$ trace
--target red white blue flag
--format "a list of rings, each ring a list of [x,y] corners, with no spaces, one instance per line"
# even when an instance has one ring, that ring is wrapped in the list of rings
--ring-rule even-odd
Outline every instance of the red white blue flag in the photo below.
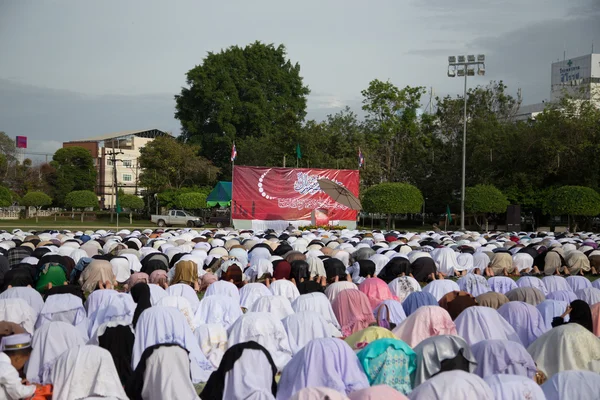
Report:
[[[237,156],[237,150],[234,142],[232,147],[231,154],[231,162],[234,162]]]
[[[359,168],[362,168],[364,165],[365,160],[362,152],[360,148],[359,147],[358,156],[358,160]]]

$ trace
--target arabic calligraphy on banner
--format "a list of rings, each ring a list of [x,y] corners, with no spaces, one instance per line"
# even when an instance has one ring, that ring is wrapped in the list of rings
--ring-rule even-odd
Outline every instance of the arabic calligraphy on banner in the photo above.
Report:
[[[354,170],[308,169],[255,167],[235,166],[232,188],[232,211],[234,219],[267,220],[310,220],[312,210],[320,210],[321,213],[325,212],[330,220],[355,220],[358,212],[334,201],[319,188],[318,179],[327,179],[335,182],[345,187],[358,196],[359,192],[359,172]]]

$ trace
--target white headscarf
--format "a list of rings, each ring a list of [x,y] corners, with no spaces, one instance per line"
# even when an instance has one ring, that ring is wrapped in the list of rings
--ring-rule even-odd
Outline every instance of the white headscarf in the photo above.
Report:
[[[205,293],[205,298],[210,296],[217,295],[222,295],[232,297],[239,305],[240,297],[239,290],[233,283],[225,281],[217,281],[210,284],[207,289]]]
[[[36,314],[36,320],[43,307],[44,301],[40,293],[36,290],[30,287],[13,287],[5,290],[4,292],[0,293],[0,299],[14,299],[18,298],[24,300],[32,307]]]
[[[72,347],[58,359],[52,368],[51,379],[53,386],[53,398],[64,400],[78,400],[93,396],[109,397],[121,400],[129,400],[124,391],[111,354],[106,350],[100,347],[91,345]]]
[[[110,260],[111,266],[112,266],[112,270],[118,283],[125,283],[129,279],[131,275],[130,268],[130,263],[128,259],[122,256],[118,256],[120,257],[115,257]]]
[[[239,303],[230,297],[221,295],[214,295],[212,296],[205,296],[199,306],[194,318],[194,324],[197,326],[203,324],[221,324],[225,329],[229,329],[232,324],[243,314],[240,307]]]
[[[148,284],[149,288],[150,288],[151,302],[152,306],[158,305],[159,300],[168,295],[166,291],[160,286],[156,284]]]
[[[120,293],[105,298],[97,312],[92,317],[88,318],[89,329],[88,332],[90,338],[95,336],[96,332],[100,326],[111,322],[116,324],[113,325],[127,325],[131,324],[135,310],[136,304],[130,294],[126,293]]]
[[[304,312],[319,313],[326,323],[330,337],[341,337],[341,327],[333,311],[331,304],[327,298],[323,293],[315,292],[299,296],[292,304],[292,308],[297,313]]]
[[[286,364],[291,360],[292,354],[287,335],[282,323],[274,316],[268,313],[259,313],[249,312],[240,317],[229,330],[228,347],[241,343],[249,341],[254,341],[260,344],[267,349],[279,371],[283,370]]]
[[[223,396],[224,399],[241,399],[264,400],[275,400],[271,390],[273,375],[271,365],[263,351],[252,349],[244,349],[240,358],[235,361],[233,368],[226,373],[225,378]]]
[[[37,314],[32,307],[28,304],[26,300],[18,298],[11,298],[9,299],[4,299],[0,300],[0,321],[6,321],[16,323],[26,330],[29,334],[33,335],[34,331],[34,325],[36,321]]]
[[[32,383],[45,385],[51,383],[50,376],[51,368],[59,357],[73,346],[81,346],[86,344],[85,338],[76,328],[67,323],[59,321],[56,321],[46,324],[37,330],[33,336],[32,343],[32,350],[31,355],[27,364],[26,375],[27,379]]]
[[[211,362],[215,369],[217,369],[227,348],[228,339],[226,330],[221,324],[201,324],[195,329],[194,334],[198,340],[199,345],[206,358]]]
[[[574,370],[565,370],[556,374],[545,382],[541,387],[546,400],[579,399],[585,399],[594,393],[600,393],[600,381],[597,372]]]
[[[258,259],[251,267],[246,270],[245,274],[247,274],[248,278],[251,282],[255,282],[256,280],[261,278],[266,273],[273,275],[273,267],[272,262],[267,259]]]
[[[239,291],[240,295],[240,306],[247,309],[251,308],[255,301],[264,296],[272,296],[272,292],[262,283],[250,283],[243,286]]]
[[[270,284],[270,289],[273,295],[278,296],[283,296],[287,298],[291,302],[292,302],[301,295],[300,294],[296,286],[290,280],[278,280]]]
[[[175,296],[167,295],[159,300],[157,304],[159,306],[168,307],[172,307],[180,311],[183,315],[192,331],[194,331],[195,327],[194,320],[194,314],[190,305],[186,298],[179,296]]]
[[[299,313],[291,315],[283,319],[282,322],[287,333],[292,353],[295,354],[309,342],[314,339],[331,337],[327,324],[327,323],[321,315],[313,312],[304,311]]]
[[[154,306],[145,310],[141,315],[136,324],[135,340],[132,355],[132,369],[136,368],[145,349],[156,344],[165,343],[175,343],[188,350],[189,354],[192,382],[197,383],[207,381],[213,368],[212,364],[208,361],[200,349],[196,340],[184,316],[176,309],[169,307]]]
[[[309,266],[310,277],[321,276],[326,276],[326,270],[325,270],[323,261],[320,258],[316,257],[309,256],[306,260]]]
[[[192,311],[192,313],[196,313],[200,302],[196,293],[192,287],[186,284],[177,284],[169,286],[166,290],[166,294],[170,296],[179,296],[183,297],[188,301]]]
[[[146,361],[141,397],[146,400],[181,399],[199,399],[193,384],[190,378],[190,366],[186,351],[180,347],[174,346],[156,348]]]
[[[382,254],[375,254],[368,259],[372,261],[375,263],[376,268],[375,272],[375,276],[379,275],[379,274],[385,265],[389,262],[389,258]]]
[[[250,311],[255,312],[267,312],[273,314],[277,319],[281,319],[285,318],[290,315],[294,314],[290,301],[286,297],[282,296],[268,296],[262,297],[256,300],[253,305]]]

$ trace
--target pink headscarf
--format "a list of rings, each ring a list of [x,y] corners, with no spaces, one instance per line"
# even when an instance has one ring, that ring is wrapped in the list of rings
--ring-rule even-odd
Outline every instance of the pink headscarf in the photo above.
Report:
[[[149,279],[149,283],[153,284],[157,284],[161,283],[161,279],[164,282],[168,282],[168,275],[166,271],[161,269],[157,269],[159,270],[155,270],[150,274]]]
[[[382,399],[391,400],[409,400],[406,396],[387,385],[378,385],[368,388],[364,389],[353,392],[349,394],[349,400],[378,400]]]
[[[337,319],[341,326],[342,335],[346,337],[356,332],[366,328],[370,325],[376,322],[368,299],[366,295],[357,289],[347,289],[340,292],[332,303],[332,308]]]
[[[592,319],[593,333],[598,337],[600,337],[600,303],[595,304],[591,306]]]
[[[414,312],[394,329],[393,332],[397,337],[413,348],[422,341],[432,336],[445,335],[457,335],[456,325],[452,320],[448,312],[440,306],[422,306]]]
[[[373,310],[377,308],[383,301],[388,300],[398,300],[397,296],[393,295],[387,284],[383,280],[376,278],[367,278],[360,284],[358,289],[367,296],[368,299]]]
[[[132,274],[127,283],[129,291],[135,284],[142,282],[149,283],[149,278],[148,274],[144,273],[138,272],[133,274]]]

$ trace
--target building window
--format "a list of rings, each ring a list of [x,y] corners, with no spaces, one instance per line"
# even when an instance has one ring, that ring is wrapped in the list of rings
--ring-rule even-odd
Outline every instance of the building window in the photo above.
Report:
[[[107,159],[107,166],[113,166],[113,162],[112,159]]]
[[[132,160],[123,160],[123,166],[126,167],[131,168],[132,166]]]
[[[132,175],[130,174],[123,174],[122,177],[124,182],[131,182],[132,180]]]

